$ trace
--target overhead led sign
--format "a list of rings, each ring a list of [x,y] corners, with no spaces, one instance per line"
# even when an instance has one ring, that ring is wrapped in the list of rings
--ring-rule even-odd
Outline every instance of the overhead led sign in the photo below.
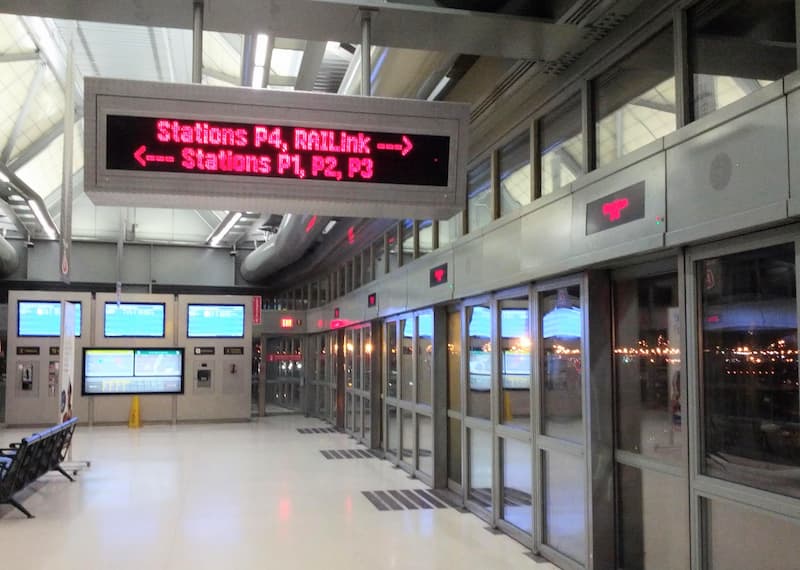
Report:
[[[195,207],[377,217],[445,218],[457,212],[464,199],[466,144],[469,109],[466,105],[435,102],[354,97],[312,93],[277,92],[198,85],[179,85],[90,78],[86,80],[86,191],[96,204]]]
[[[586,207],[586,236],[628,223],[645,217],[645,182],[640,182],[624,189],[588,203]]]

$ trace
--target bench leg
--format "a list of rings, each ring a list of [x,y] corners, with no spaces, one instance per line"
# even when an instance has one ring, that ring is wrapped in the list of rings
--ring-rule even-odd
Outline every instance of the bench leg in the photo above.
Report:
[[[34,516],[18,502],[14,499],[9,497],[8,502],[8,503],[15,507],[29,518],[34,518]]]
[[[72,482],[74,482],[74,478],[67,473],[61,466],[57,466],[55,469],[63,475]]]

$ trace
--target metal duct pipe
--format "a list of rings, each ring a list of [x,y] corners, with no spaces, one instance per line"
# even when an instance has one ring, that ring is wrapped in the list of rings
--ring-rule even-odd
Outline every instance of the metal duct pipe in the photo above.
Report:
[[[0,236],[0,278],[8,277],[19,267],[19,257],[13,246],[4,238]]]
[[[273,240],[259,247],[252,252],[243,260],[240,270],[242,277],[249,282],[258,282],[267,278],[270,274],[299,259],[313,243],[323,230],[329,219],[310,215],[285,214]]]

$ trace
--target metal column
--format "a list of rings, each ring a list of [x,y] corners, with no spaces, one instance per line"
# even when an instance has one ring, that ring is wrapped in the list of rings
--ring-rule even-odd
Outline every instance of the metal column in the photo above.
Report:
[[[192,83],[202,83],[203,41],[202,37],[203,31],[204,5],[202,0],[196,0],[193,5],[193,41],[192,64]]]
[[[361,71],[362,75],[361,86],[361,96],[371,96],[371,11],[367,10],[360,10],[361,20],[361,31],[362,35],[361,46]]]

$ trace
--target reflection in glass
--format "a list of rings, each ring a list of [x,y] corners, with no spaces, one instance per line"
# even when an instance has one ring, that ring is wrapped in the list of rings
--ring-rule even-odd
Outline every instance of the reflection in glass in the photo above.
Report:
[[[794,0],[772,0],[766,6],[763,0],[736,0],[722,3],[713,1],[700,2],[689,11],[690,33],[690,59],[694,76],[694,109],[696,118],[702,117],[747,95],[797,69],[796,53],[795,4]]]
[[[596,127],[597,165],[601,166],[668,134],[677,128],[676,116],[673,46],[673,32],[670,26],[616,64],[595,80],[597,122]]]
[[[447,332],[448,338],[447,343],[448,357],[447,361],[448,387],[448,409],[460,411],[461,409],[460,375],[461,369],[461,314],[458,312],[450,312],[447,317]]]
[[[414,432],[413,413],[409,410],[401,409],[401,444],[402,452],[401,459],[403,462],[412,463],[414,444]]]
[[[362,428],[361,425],[361,398],[356,395],[353,399],[353,410],[354,432],[357,438],[361,435]]]
[[[618,281],[614,284],[614,353],[618,417],[617,428],[618,448],[672,463],[682,463],[685,459],[682,450],[682,427],[680,360],[681,331],[677,274]]]
[[[385,274],[385,264],[384,241],[383,235],[380,238],[373,242],[372,248],[373,264],[373,268],[375,279],[379,278]]]
[[[545,196],[556,191],[575,180],[583,171],[583,147],[581,101],[581,94],[577,93],[560,107],[544,116],[539,121],[539,151],[541,155],[541,195]]]
[[[468,232],[473,232],[486,225],[493,220],[491,189],[490,160],[486,159],[477,166],[468,172],[468,186],[467,188],[468,200],[467,210],[468,214]]]
[[[432,357],[433,347],[432,343],[433,337],[433,317],[432,313],[428,312],[417,317],[418,332],[417,349],[417,400],[419,403],[431,405],[433,396],[432,391],[433,362]]]
[[[431,417],[420,414],[417,415],[418,427],[417,437],[418,455],[418,469],[429,476],[433,476],[433,423]]]
[[[798,383],[797,318],[794,245],[786,244],[702,261],[698,265],[702,326],[702,392],[705,456],[704,471],[716,477],[800,498],[800,387]]]
[[[468,332],[469,351],[468,370],[468,415],[475,417],[491,419],[491,330],[490,307],[483,305],[466,308]]]
[[[462,219],[463,213],[459,213],[448,219],[439,221],[439,247],[442,247],[452,242],[461,237]]]
[[[707,500],[702,501],[707,547],[708,570],[758,570],[800,570],[800,560],[798,556],[798,533],[800,526],[785,519],[776,517],[721,500]]]
[[[543,452],[544,470],[544,499],[545,517],[544,542],[579,563],[584,563],[586,551],[585,498],[585,485],[584,466],[582,458],[555,452]]]
[[[530,132],[526,130],[510,142],[499,149],[498,154],[498,160],[500,184],[500,213],[501,217],[531,202]]]
[[[419,221],[418,251],[420,257],[433,251],[433,221],[430,219]]]
[[[386,447],[387,452],[395,456],[398,454],[399,434],[399,420],[397,408],[393,406],[386,406],[387,422]]]
[[[531,377],[531,346],[529,320],[528,300],[527,296],[514,299],[500,301],[501,373],[501,422],[525,429],[530,429],[531,409],[530,395]]]
[[[642,470],[624,465],[618,465],[619,511],[619,534],[620,568],[688,570],[690,566],[689,557],[689,521],[687,487],[685,479],[649,470]]]
[[[532,532],[532,466],[531,461],[532,453],[530,444],[510,439],[501,439],[502,444],[503,512],[503,519],[520,529],[528,533]]]
[[[580,287],[575,285],[545,292],[540,294],[540,319],[541,349],[543,430],[546,435],[582,444],[584,437],[582,414],[582,317]]]
[[[363,389],[368,392],[371,388],[372,372],[372,345],[371,326],[367,326],[362,329],[363,333],[363,360],[362,364],[363,384]]]
[[[399,266],[399,255],[400,245],[398,242],[398,230],[399,226],[395,226],[387,232],[387,252],[389,271],[393,272],[397,270]]]
[[[352,394],[347,394],[345,412],[346,430],[353,432],[353,398]]]
[[[400,320],[401,338],[401,353],[400,360],[401,374],[400,378],[401,386],[401,400],[413,401],[414,380],[413,359],[413,319]]]
[[[397,322],[388,322],[386,326],[386,333],[387,338],[386,342],[387,366],[387,385],[386,387],[387,397],[393,398],[397,397],[398,368],[397,347]]]
[[[461,485],[462,481],[461,450],[461,424],[460,420],[452,418],[448,418],[448,478]]]
[[[401,222],[402,241],[402,265],[406,265],[414,259],[414,219],[406,219]]]
[[[371,417],[370,400],[366,398],[362,398],[363,406],[363,436],[369,445],[369,439],[371,432]]]
[[[468,497],[487,510],[492,510],[492,437],[489,432],[473,429],[468,429],[469,461],[469,492]]]
[[[362,357],[361,346],[361,329],[352,330],[353,333],[352,338],[352,345],[348,345],[347,349],[353,354],[353,372],[354,388],[358,390],[362,390],[361,369]]]

